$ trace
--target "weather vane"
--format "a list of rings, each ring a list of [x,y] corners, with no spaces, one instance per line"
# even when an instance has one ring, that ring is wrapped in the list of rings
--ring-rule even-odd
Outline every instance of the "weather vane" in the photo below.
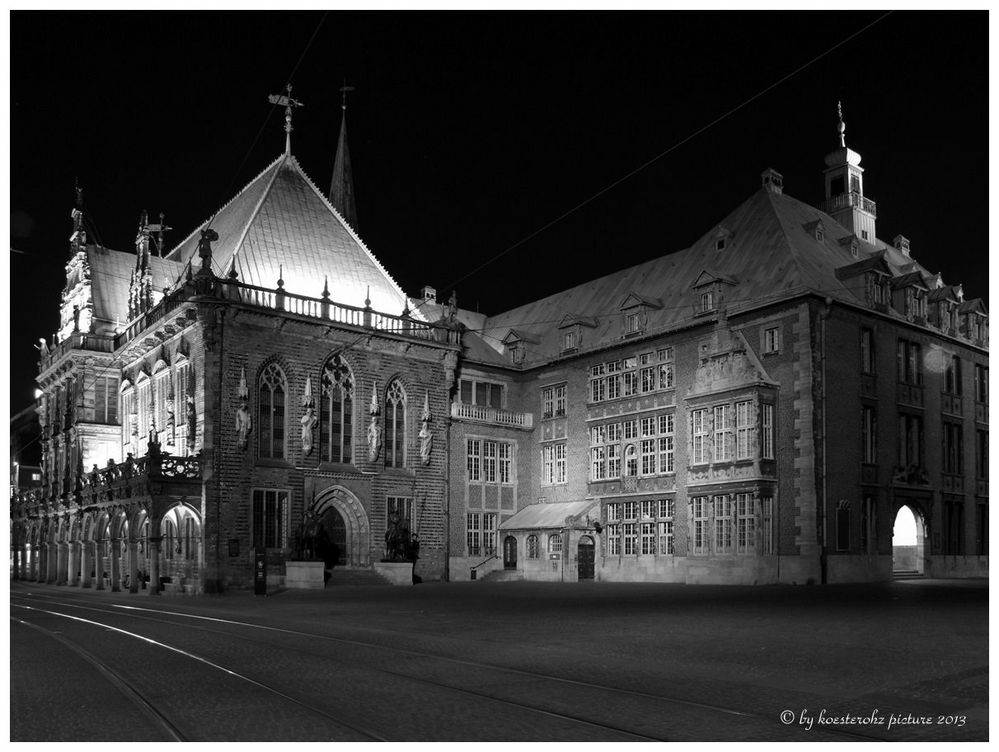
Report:
[[[292,87],[289,82],[286,86],[286,95],[269,95],[268,99],[270,103],[285,106],[285,124],[284,128],[286,133],[286,153],[290,153],[290,134],[293,129],[292,124],[292,107],[303,107],[304,103],[293,99],[291,96]]]
[[[342,110],[346,111],[346,98],[347,92],[355,90],[355,87],[347,85],[345,77],[344,79],[344,84],[339,90],[342,94]]]

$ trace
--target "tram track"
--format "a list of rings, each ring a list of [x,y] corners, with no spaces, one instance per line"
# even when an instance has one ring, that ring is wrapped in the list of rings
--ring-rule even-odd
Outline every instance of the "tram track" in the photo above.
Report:
[[[354,649],[374,651],[381,655],[389,653],[420,662],[428,662],[480,672],[494,672],[525,681],[548,683],[561,689],[555,696],[580,692],[588,696],[594,693],[605,696],[596,706],[608,705],[606,698],[626,699],[648,707],[649,711],[665,712],[669,708],[684,708],[689,713],[723,716],[737,723],[758,727],[780,728],[785,735],[789,730],[775,719],[761,713],[672,696],[601,684],[481,661],[439,655],[427,651],[275,626],[225,618],[121,604],[110,604],[99,607],[56,600],[61,606],[101,612],[106,615],[127,616],[173,627],[178,626],[241,640],[270,648],[274,648],[274,642],[239,633],[239,629],[275,633],[311,641],[321,641]],[[454,681],[441,681],[430,677],[432,670],[421,676],[384,667],[375,667],[364,661],[337,656],[337,661],[399,680],[425,685],[560,720],[571,722],[634,739],[650,741],[669,741],[661,735],[651,735],[638,729],[599,721],[576,714],[532,704],[466,687],[457,686]],[[884,738],[843,729],[826,729],[827,738],[880,741]],[[283,642],[281,648],[308,657],[330,660],[330,655],[307,648],[295,648]]]

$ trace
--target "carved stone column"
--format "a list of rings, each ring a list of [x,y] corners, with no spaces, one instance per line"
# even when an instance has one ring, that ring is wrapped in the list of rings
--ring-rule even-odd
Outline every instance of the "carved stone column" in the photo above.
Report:
[[[111,554],[111,579],[111,592],[120,592],[120,539],[114,538],[110,538]]]
[[[139,589],[138,545],[137,540],[129,540],[127,546],[129,565],[129,593],[137,593]]]
[[[80,565],[81,543],[73,541],[67,544],[68,552],[68,560],[67,585],[74,587],[78,586],[80,581],[79,573],[80,571]]]
[[[68,556],[68,544],[64,542],[56,543],[57,547],[56,568],[54,575],[56,585],[65,585],[67,580],[68,566],[67,562]]]
[[[100,539],[93,541],[94,553],[94,567],[96,583],[94,589],[102,591],[105,589],[104,582],[104,558],[102,555],[102,549],[103,543]]]
[[[92,578],[91,573],[93,566],[92,545],[91,541],[84,540],[80,542],[81,552],[81,580],[80,584],[81,588],[90,588],[92,583]]]
[[[150,563],[150,580],[148,590],[148,595],[160,595],[160,572],[159,561],[162,537],[151,537],[148,539]]]

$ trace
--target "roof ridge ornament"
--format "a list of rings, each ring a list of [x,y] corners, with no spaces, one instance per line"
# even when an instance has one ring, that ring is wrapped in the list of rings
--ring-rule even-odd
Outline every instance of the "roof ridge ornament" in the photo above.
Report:
[[[844,149],[845,145],[845,122],[843,121],[841,100],[837,102],[837,112],[838,120],[837,129],[839,141],[839,146]]]
[[[290,134],[293,129],[292,122],[292,107],[304,107],[304,103],[291,98],[292,86],[289,81],[285,88],[286,94],[282,95],[269,95],[267,100],[273,104],[285,106],[285,124],[284,129],[286,133],[286,144],[285,153],[290,155],[291,151],[290,144]]]

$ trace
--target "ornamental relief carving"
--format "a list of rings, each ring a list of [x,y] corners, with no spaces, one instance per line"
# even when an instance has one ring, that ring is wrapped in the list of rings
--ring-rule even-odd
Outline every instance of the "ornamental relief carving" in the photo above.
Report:
[[[693,383],[688,393],[693,394],[718,390],[735,386],[754,383],[760,380],[761,376],[743,349],[731,351],[709,356],[701,362],[696,370]]]

